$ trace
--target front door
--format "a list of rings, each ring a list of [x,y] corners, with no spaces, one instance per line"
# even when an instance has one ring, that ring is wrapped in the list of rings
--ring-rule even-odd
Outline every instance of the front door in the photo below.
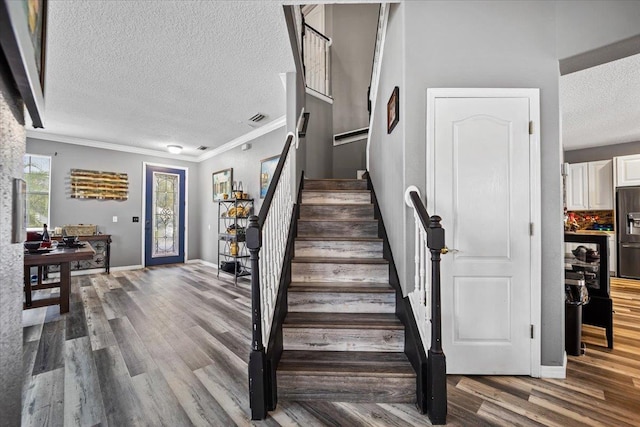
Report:
[[[447,372],[451,374],[505,374],[514,375],[531,373],[531,319],[530,154],[530,99],[526,97],[443,97],[430,98],[429,104],[434,110],[427,164],[433,169],[427,199],[433,213],[441,216],[450,253],[442,257],[442,345],[447,359]]]
[[[145,266],[184,262],[185,222],[185,170],[166,167],[146,165],[145,178]]]

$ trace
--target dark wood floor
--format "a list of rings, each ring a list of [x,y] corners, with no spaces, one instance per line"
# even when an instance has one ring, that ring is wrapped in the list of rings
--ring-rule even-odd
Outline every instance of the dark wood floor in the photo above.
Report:
[[[250,300],[248,282],[240,282],[236,288],[231,282],[215,279],[215,270],[198,264],[183,265],[78,277],[73,278],[71,312],[60,317],[58,307],[24,311],[24,354],[23,425],[45,426],[214,425],[250,425],[247,386],[247,363],[250,345]],[[569,358],[567,380],[535,379],[524,377],[476,377],[448,376],[449,425],[496,425],[615,426],[640,425],[640,282],[615,280],[612,285],[615,308],[615,350],[607,350],[603,330],[588,327],[584,333],[588,348],[586,356]],[[290,402],[280,404],[267,420],[255,425],[320,426],[384,426],[429,425],[427,418],[419,414],[412,404],[355,404],[335,402]]]

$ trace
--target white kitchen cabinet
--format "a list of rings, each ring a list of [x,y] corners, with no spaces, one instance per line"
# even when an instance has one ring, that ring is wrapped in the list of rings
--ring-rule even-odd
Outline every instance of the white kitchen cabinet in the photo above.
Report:
[[[567,209],[571,211],[588,209],[588,164],[585,163],[568,164],[566,185],[567,205]]]
[[[613,173],[612,160],[604,160],[595,162],[568,164],[566,187],[567,201],[567,209],[571,211],[586,210],[613,210]]]
[[[615,164],[615,187],[636,186],[640,185],[640,154],[636,155],[633,155],[617,157],[614,158]]]
[[[613,164],[612,160],[603,160],[603,161],[588,162],[588,205],[590,210],[613,210]]]

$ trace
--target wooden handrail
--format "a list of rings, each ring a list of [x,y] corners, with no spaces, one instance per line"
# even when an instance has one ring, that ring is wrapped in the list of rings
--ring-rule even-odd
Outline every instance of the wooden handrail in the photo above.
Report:
[[[329,42],[331,41],[330,38],[325,35],[318,30],[306,23],[304,23],[304,25],[305,29],[309,29],[310,30],[320,37],[324,39],[325,41]]]

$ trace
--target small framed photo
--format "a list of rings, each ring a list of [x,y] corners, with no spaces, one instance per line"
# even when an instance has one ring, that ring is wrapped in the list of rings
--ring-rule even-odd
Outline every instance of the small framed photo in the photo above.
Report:
[[[231,191],[232,193],[233,173],[233,168],[229,168],[224,170],[219,171],[212,174],[213,195],[213,201],[223,200],[228,198],[232,198]]]
[[[277,155],[272,157],[261,160],[260,175],[260,198],[264,198],[267,194],[268,188],[277,166],[281,155]]]
[[[387,104],[387,133],[390,134],[393,130],[399,121],[399,88],[400,87],[396,86],[393,91],[389,100]]]

